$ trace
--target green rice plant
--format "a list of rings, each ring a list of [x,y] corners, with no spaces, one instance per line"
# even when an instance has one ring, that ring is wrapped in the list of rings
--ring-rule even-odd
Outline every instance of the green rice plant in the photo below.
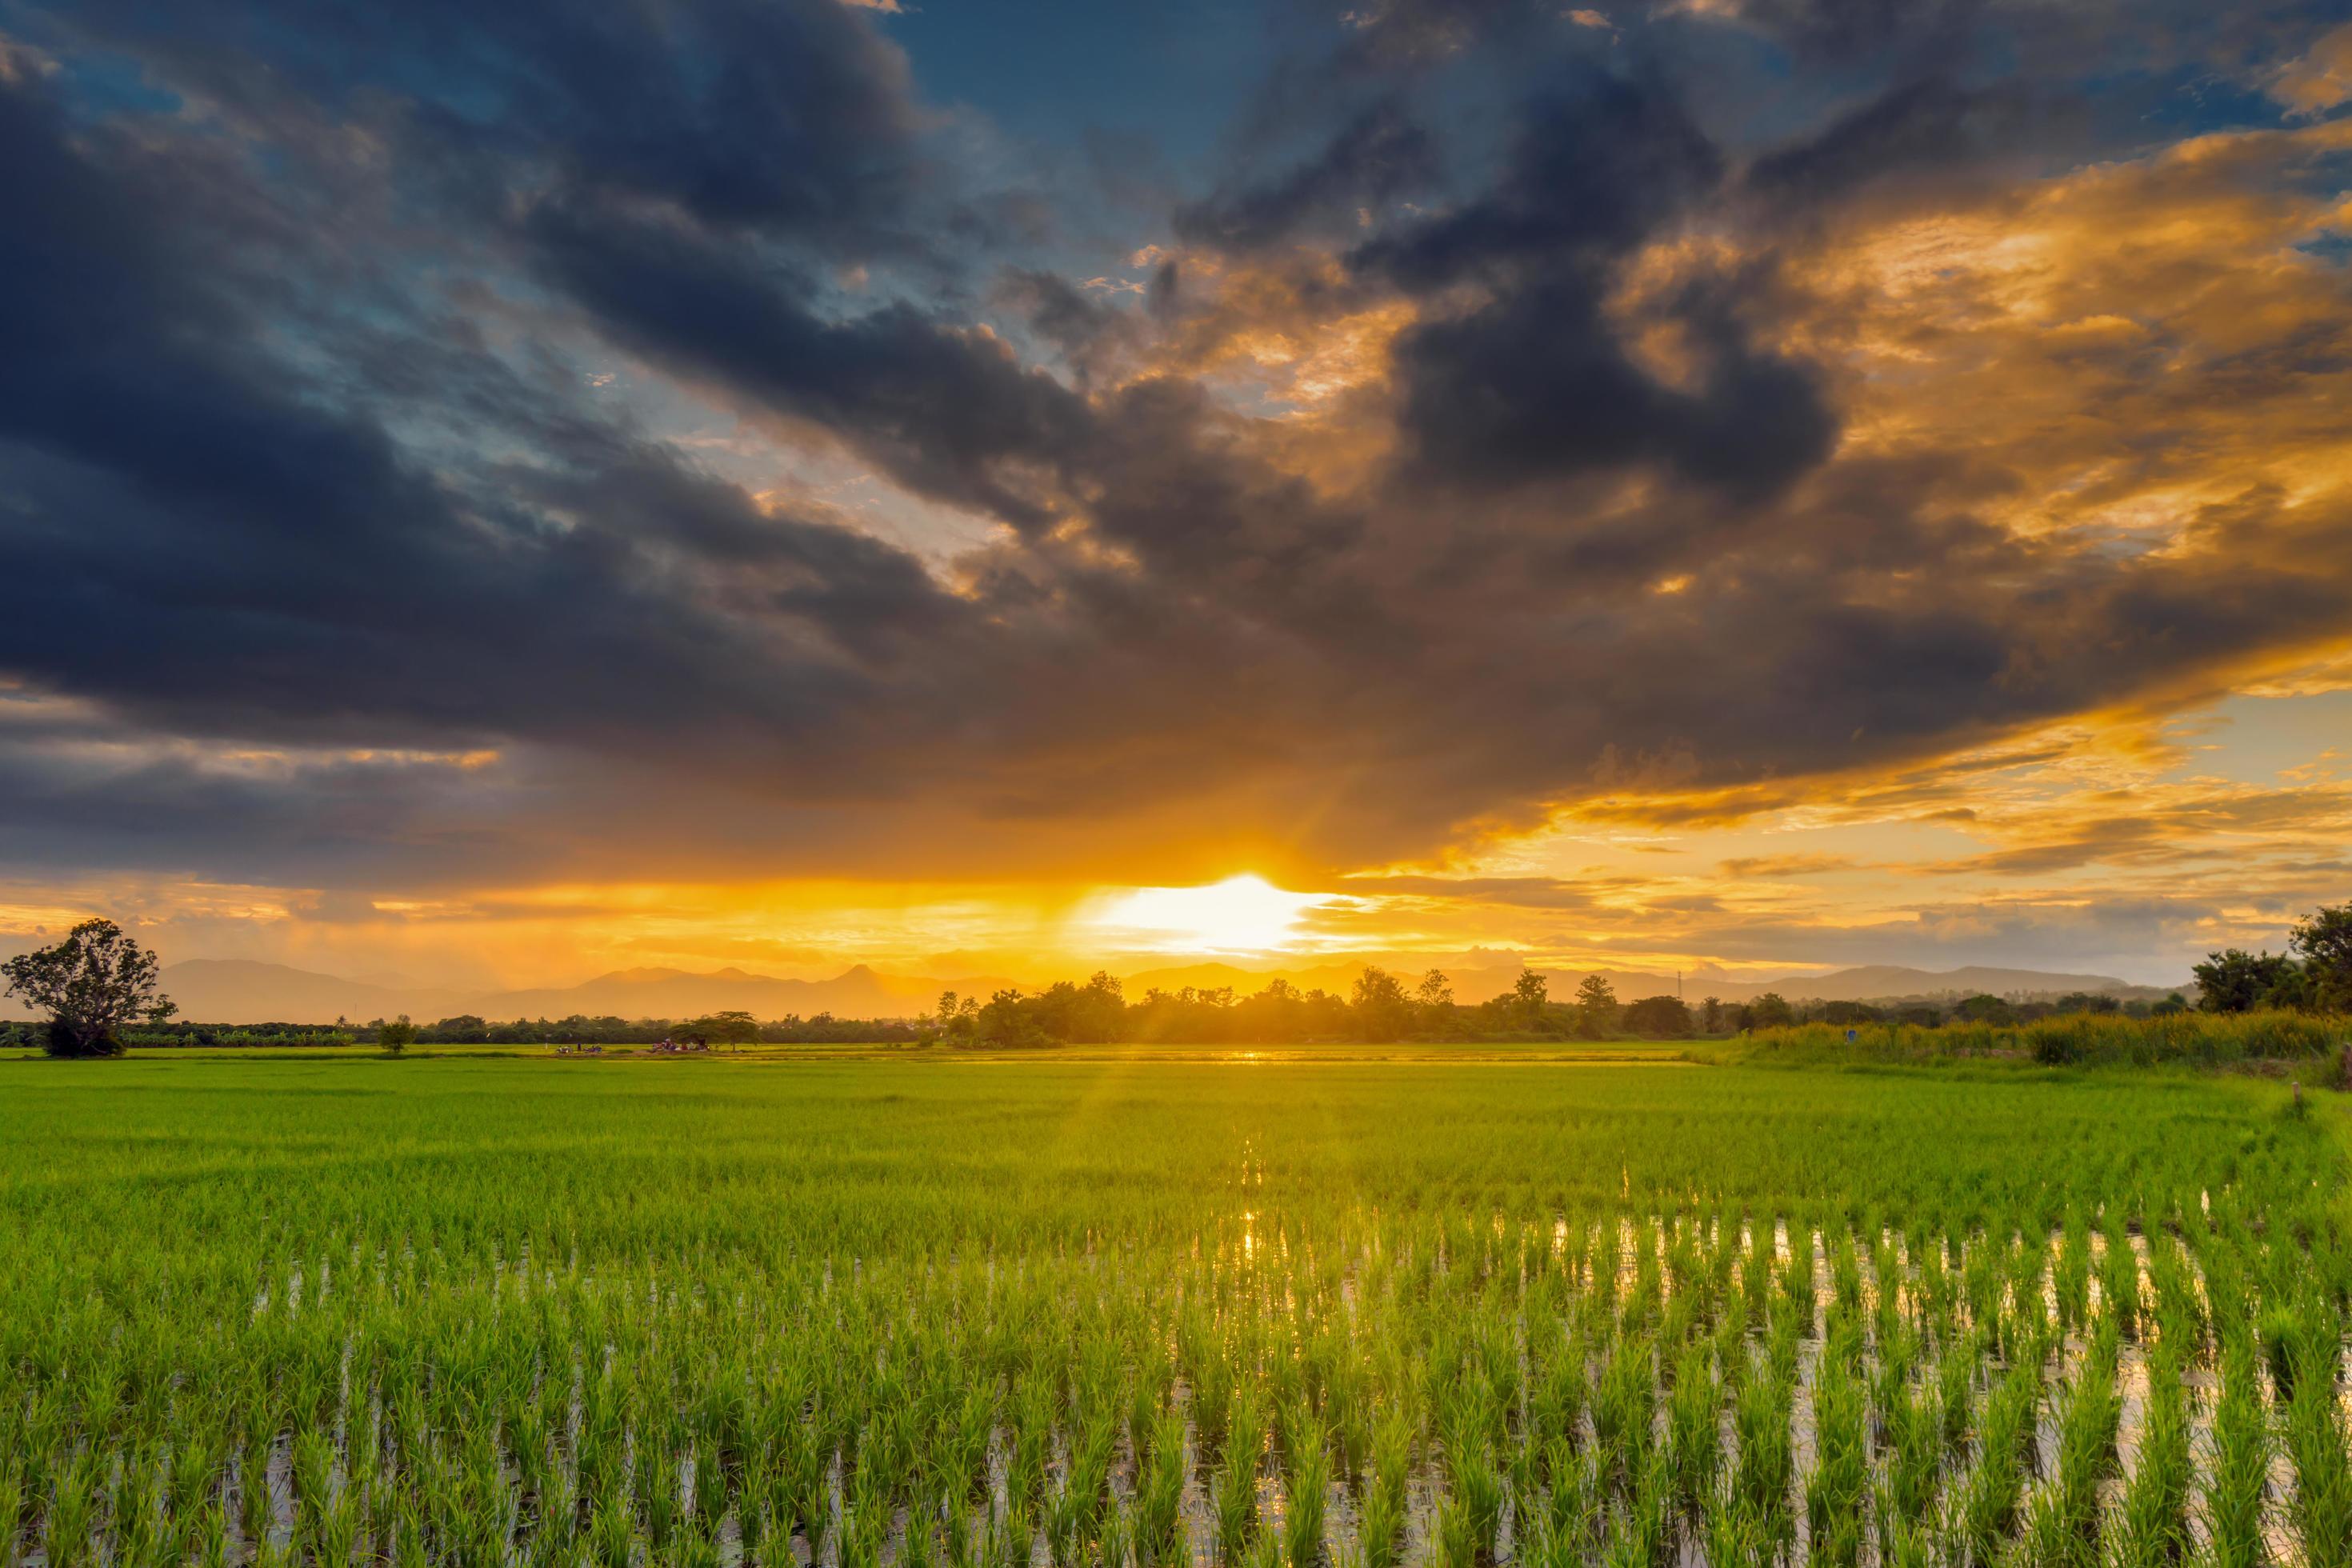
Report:
[[[182,1560],[193,1562],[200,1568],[228,1568],[236,1555],[227,1512],[217,1500],[209,1502],[187,1519],[179,1537],[182,1549],[187,1555]],[[17,1568],[9,1552],[0,1549],[0,1568]],[[389,1561],[389,1554],[379,1550],[376,1555]]]
[[[2105,1234],[2099,1271],[2103,1311],[2126,1341],[2137,1336],[2141,1295],[2138,1260],[2119,1214],[2111,1213]]]
[[[2137,1462],[2115,1526],[2113,1558],[2118,1568],[2156,1568],[2182,1560],[2191,1544],[2189,1516],[2193,1475],[2189,1401],[2178,1347],[2168,1334],[2150,1355],[2147,1365],[2148,1389]]]
[[[1816,1459],[1805,1488],[1809,1561],[1832,1568],[1851,1568],[1859,1562],[1869,1475],[1865,1426],[1866,1401],[1862,1384],[1841,1355],[1823,1353],[1812,1392]]]
[[[719,1568],[722,1560],[720,1541],[715,1531],[705,1526],[698,1515],[688,1520],[681,1528],[665,1562],[665,1568]],[[910,1556],[902,1559],[908,1568],[928,1568],[929,1559]]]
[[[249,1430],[239,1456],[238,1469],[239,1528],[247,1542],[257,1542],[268,1536],[276,1520],[269,1479],[270,1440]]]
[[[1879,1545],[1878,1559],[1879,1568],[1928,1568],[1936,1561],[1935,1534],[1928,1521],[1906,1516],[1898,1500],[1882,1494],[1874,1507]]]
[[[1673,1492],[1685,1512],[1695,1516],[1703,1500],[1713,1491],[1721,1458],[1717,1422],[1723,1404],[1723,1386],[1714,1373],[1712,1351],[1703,1341],[1684,1352],[1668,1403],[1666,1450]]]
[[[1294,1444],[1285,1484],[1285,1512],[1283,1536],[1286,1560],[1296,1568],[1312,1568],[1323,1559],[1326,1492],[1331,1477],[1328,1451],[1319,1441],[1302,1439]]]
[[[1813,1331],[1816,1317],[1814,1288],[1814,1238],[1811,1226],[1792,1226],[1789,1237],[1789,1256],[1780,1263],[1777,1271],[1777,1310],[1790,1318],[1801,1334],[1809,1335]]]
[[[1971,1436],[1978,1415],[1977,1380],[1979,1363],[1977,1348],[1963,1336],[1948,1342],[1936,1365],[1936,1402],[1940,1415],[1939,1436],[1948,1453],[1958,1454]]]
[[[2091,1248],[2087,1224],[2078,1211],[2068,1215],[2053,1272],[2054,1295],[2058,1318],[2062,1327],[2072,1332],[2086,1326],[2090,1310]]]
[[[2067,1518],[2063,1500],[2053,1491],[2041,1491],[2028,1499],[2022,1510],[2018,1534],[1997,1556],[1985,1561],[2000,1563],[2005,1568],[2089,1568],[2095,1559],[2084,1556],[2084,1543],[2074,1531]]]
[[[55,1480],[40,1537],[47,1563],[58,1568],[74,1568],[96,1559],[97,1546],[93,1538],[98,1518],[98,1493],[104,1478],[100,1456],[87,1447],[54,1468]]]
[[[1437,1560],[1447,1568],[1490,1568],[1494,1557],[1485,1540],[1475,1504],[1449,1492],[1438,1498],[1436,1522]]]
[[[1765,1568],[1780,1560],[1786,1537],[1781,1526],[1764,1518],[1731,1491],[1719,1491],[1709,1499],[1699,1535],[1708,1568]]]
[[[2116,1437],[2120,1411],[2112,1361],[2095,1346],[2086,1356],[2062,1399],[2056,1415],[2059,1436],[2054,1481],[2047,1499],[2063,1538],[2067,1563],[2096,1564],[2101,1527],[2100,1487],[2116,1469]],[[2110,1332],[2120,1329],[2120,1318],[2109,1318],[2105,1326]]]
[[[684,1510],[679,1461],[671,1453],[659,1448],[639,1454],[636,1469],[637,1502],[648,1542],[656,1552],[666,1551],[679,1525]],[[879,1471],[860,1468],[860,1481],[879,1480]]]
[[[2337,1390],[2342,1335],[2329,1303],[2316,1300],[2305,1308],[2312,1331],[2298,1336],[2284,1421],[2286,1447],[2294,1468],[2294,1517],[2308,1568],[2352,1568],[2352,1457],[2347,1457],[2346,1426]]]
[[[1954,1527],[1958,1544],[1976,1564],[1991,1563],[2018,1525],[2040,1389],[2038,1372],[2031,1366],[2017,1366],[1995,1384],[1986,1395],[1977,1430],[1972,1466],[1958,1494]]]
[[[936,1503],[919,1505],[908,1510],[893,1568],[937,1568],[937,1539],[940,1516]]]
[[[1385,1474],[1376,1474],[1367,1490],[1358,1521],[1358,1552],[1360,1568],[1394,1568],[1401,1559],[1407,1521],[1407,1500],[1402,1478],[1392,1482]]]
[[[829,1534],[832,1510],[826,1475],[830,1455],[813,1423],[795,1423],[791,1429],[791,1445],[784,1454],[780,1483],[786,1510],[775,1515],[775,1527],[779,1534],[788,1534],[795,1527],[803,1534],[813,1555],[821,1554]]]
[[[1900,1535],[1923,1533],[1936,1501],[1944,1450],[1939,1397],[1933,1388],[1922,1388],[1906,1377],[1896,1379],[1882,1399],[1880,1414],[1886,1452],[1883,1481],[1876,1495],[1874,1510],[1882,1559],[1892,1559]]]
[[[433,1561],[422,1497],[404,1497],[395,1507],[390,1536],[392,1560],[396,1568],[428,1568]],[[619,1515],[618,1556],[614,1555],[610,1541],[600,1538],[593,1542],[593,1559],[601,1568],[626,1568],[634,1543],[634,1532],[628,1518],[625,1499],[616,1494],[613,1503]],[[611,1527],[600,1515],[596,1522],[608,1531]]]
[[[691,1494],[693,1517],[700,1529],[715,1536],[718,1521],[730,1511],[730,1499],[725,1468],[719,1447],[706,1437],[693,1453]]]
[[[1045,1512],[1045,1529],[1052,1557],[1056,1563],[1075,1562],[1090,1539],[1091,1528],[1097,1510],[1096,1500],[1067,1482],[1050,1498]]]
[[[1602,1562],[1610,1568],[1668,1568],[1674,1561],[1676,1537],[1671,1480],[1664,1454],[1652,1449],[1627,1498],[1621,1525],[1610,1542]]]
[[[1461,1452],[1450,1445],[1447,1453],[1448,1480],[1452,1495],[1462,1510],[1464,1525],[1471,1533],[1478,1562],[1490,1563],[1496,1560],[1506,1497],[1503,1473],[1490,1447],[1481,1440]]]
[[[1629,1484],[1646,1462],[1654,1415],[1656,1394],[1651,1346],[1646,1340],[1619,1340],[1610,1347],[1595,1380],[1591,1410],[1596,1443],[1612,1468],[1612,1477],[1621,1486]]]
[[[1212,1500],[1216,1523],[1215,1549],[1220,1561],[1229,1563],[1240,1561],[1256,1532],[1258,1521],[1257,1469],[1254,1455],[1245,1458],[1235,1448],[1229,1447],[1215,1478]]]
[[[1178,1561],[1182,1533],[1181,1502],[1187,1474],[1184,1423],[1181,1416],[1170,1412],[1156,1418],[1154,1438],[1138,1478],[1135,1499],[1137,1559],[1141,1563],[1155,1564]]]
[[[2272,1439],[2264,1414],[2258,1363],[2251,1339],[2241,1333],[2232,1337],[2223,1352],[2222,1387],[2215,1406],[2211,1435],[2212,1452],[2203,1494],[2202,1514],[2208,1543],[2206,1555],[2216,1568],[2257,1568],[2267,1561],[2263,1519],[2267,1497]]]
[[[314,1561],[339,1568],[351,1563],[362,1531],[363,1513],[355,1492],[346,1487],[318,1509],[310,1531]]]

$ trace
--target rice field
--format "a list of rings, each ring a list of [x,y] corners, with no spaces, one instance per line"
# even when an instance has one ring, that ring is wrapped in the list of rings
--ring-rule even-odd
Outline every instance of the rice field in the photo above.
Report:
[[[1107,1051],[1085,1058],[646,1062],[172,1056],[97,1063],[0,1062],[0,1562],[79,1563],[1045,1564],[1964,1564],[2352,1563],[2343,1316],[2352,1277],[2344,1100],[2248,1079],[1995,1067],[1801,1071],[1634,1061],[1197,1059]]]

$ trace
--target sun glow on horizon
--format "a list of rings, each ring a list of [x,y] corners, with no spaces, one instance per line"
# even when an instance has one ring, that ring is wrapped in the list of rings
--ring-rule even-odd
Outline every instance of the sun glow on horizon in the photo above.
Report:
[[[1258,875],[1244,872],[1211,884],[1184,887],[1141,887],[1118,894],[1087,919],[1092,931],[1154,951],[1266,952],[1296,942],[1304,911],[1328,900],[1323,895],[1294,892],[1275,887]]]

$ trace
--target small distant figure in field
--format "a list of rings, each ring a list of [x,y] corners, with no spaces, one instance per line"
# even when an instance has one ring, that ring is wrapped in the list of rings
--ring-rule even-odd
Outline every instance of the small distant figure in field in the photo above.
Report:
[[[1845,1031],[1844,1037],[1846,1044],[1855,1043],[1858,1037],[1858,1032],[1856,1028],[1849,1027]]]

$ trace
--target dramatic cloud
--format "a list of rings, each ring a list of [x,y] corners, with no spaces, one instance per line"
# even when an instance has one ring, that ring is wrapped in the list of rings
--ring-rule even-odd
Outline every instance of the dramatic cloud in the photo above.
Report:
[[[1068,143],[1008,132],[913,11],[818,0],[705,0],[606,13],[549,4],[404,5],[354,17],[257,0],[221,12],[103,0],[13,14],[0,75],[0,868],[31,883],[85,873],[325,891],[757,876],[1149,881],[1247,868],[1370,895],[1328,920],[1452,939],[1793,958],[1815,881],[1911,874],[1931,906],[1876,906],[1875,938],[1997,946],[2048,915],[2048,877],[2105,876],[2142,931],[2242,930],[2326,879],[2317,841],[2343,820],[2319,782],[2142,773],[2125,808],[2021,821],[1981,792],[2032,735],[2047,768],[2272,680],[2337,689],[2352,590],[2344,30],[2316,10],[1768,4],[1612,7],[1387,5],[1287,21],[1234,122],[1158,128],[1190,154],[1096,178]],[[1560,831],[1720,834],[1684,873],[1532,858]],[[2258,833],[2274,898],[2229,912],[2198,881],[2209,858]],[[1801,846],[1752,840],[1865,798],[1889,816]],[[1869,840],[1895,817],[1976,837],[1891,847]],[[2081,47],[2129,27],[2128,58]]]

